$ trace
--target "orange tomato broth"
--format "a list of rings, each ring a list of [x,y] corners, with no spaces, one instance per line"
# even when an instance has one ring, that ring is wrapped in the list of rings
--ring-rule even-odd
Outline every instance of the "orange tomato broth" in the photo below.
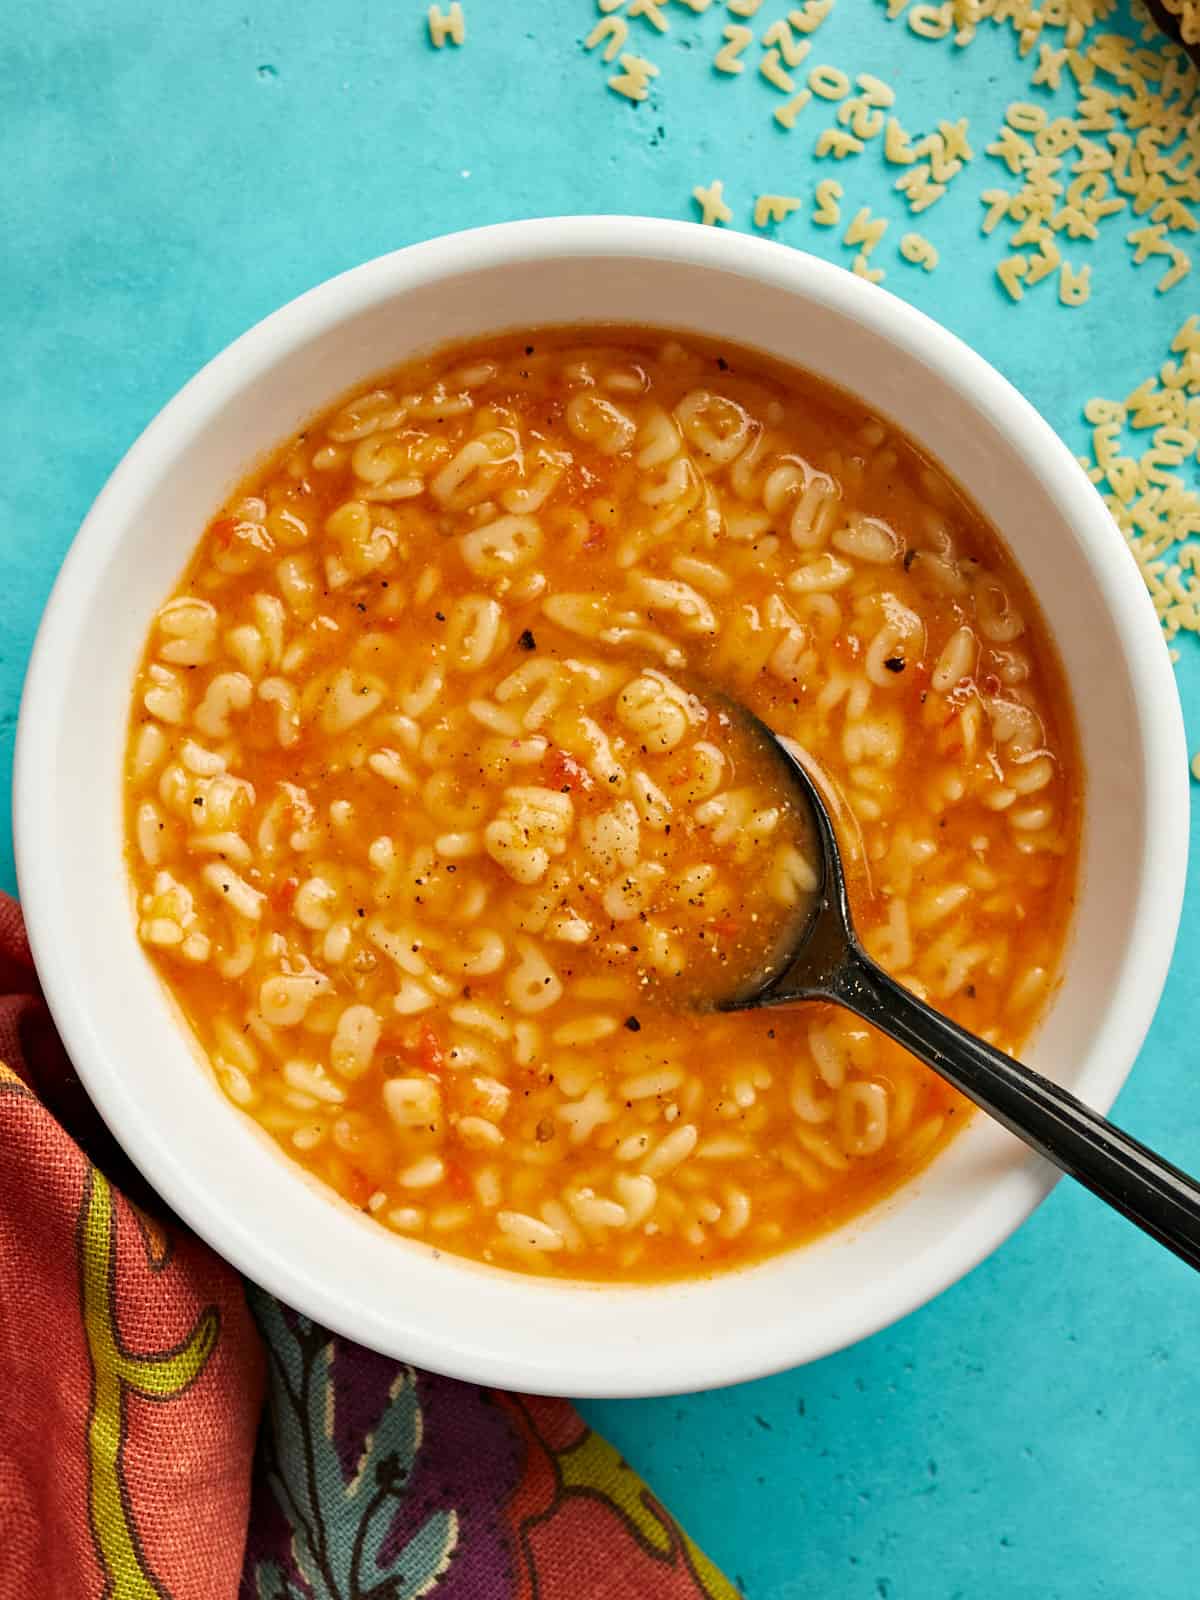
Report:
[[[145,709],[166,634],[156,626],[138,676],[130,734],[127,851],[143,929],[171,922],[182,901],[160,887],[164,870],[191,895],[203,959],[148,941],[147,950],[228,1092],[298,1161],[354,1206],[435,1247],[516,1268],[594,1279],[660,1280],[739,1265],[813,1238],[877,1204],[920,1170],[966,1120],[967,1104],[899,1048],[823,1005],[721,1017],[691,1006],[694,991],[727,992],[792,915],[768,890],[773,857],[699,825],[691,752],[700,739],[726,754],[725,781],[768,809],[782,801],[777,768],[704,693],[708,683],[808,751],[836,808],[857,928],[868,950],[966,1026],[1013,1051],[1027,1038],[1051,989],[1071,918],[1083,784],[1064,674],[1034,598],[992,527],[940,469],[897,429],[824,381],[735,346],[632,327],[517,332],[437,352],[354,392],[423,398],[364,437],[395,478],[416,472],[427,486],[407,499],[367,501],[353,464],[361,439],[333,440],[386,401],[339,401],[251,471],[209,524],[176,592],[216,606],[218,638],[211,659],[167,666],[187,709],[175,722]],[[447,830],[424,814],[421,788],[395,788],[368,765],[383,723],[440,657],[456,603],[469,596],[499,599],[502,644],[479,670],[448,678],[422,728],[492,692],[526,662],[583,659],[662,675],[691,696],[687,747],[646,751],[604,698],[596,718],[625,769],[645,772],[673,806],[670,833],[641,826],[639,860],[661,863],[665,885],[702,860],[718,867],[714,885],[650,909],[673,951],[652,967],[629,927],[596,911],[615,876],[580,856],[580,829],[614,802],[602,778],[560,715],[539,761],[506,779],[570,797],[572,908],[593,930],[584,945],[542,943],[564,988],[533,1045],[512,1043],[520,1017],[508,1000],[518,913],[538,885],[518,885],[488,853],[408,864]],[[668,413],[700,388],[740,407],[768,442],[741,498],[723,467],[702,476],[699,507],[630,555],[630,536],[651,517],[637,493],[664,471],[634,465],[652,402]],[[687,658],[674,668],[641,641],[596,643],[546,616],[547,596],[598,594],[605,617],[622,608],[630,572],[666,578],[714,565],[729,587],[708,597],[717,627],[653,609],[647,620]],[[521,598],[463,564],[460,541],[558,453],[562,474],[540,509],[542,592]],[[220,818],[251,854],[227,863],[261,900],[247,973],[224,976],[248,935],[200,870],[228,857],[201,847],[204,778],[179,766],[190,739],[252,785]],[[762,476],[789,459],[838,485],[837,517],[804,551],[779,532],[796,501],[736,538],[703,522],[705,483],[733,520],[760,506]],[[217,675],[242,670],[225,647],[231,627],[252,628],[262,594],[284,596],[284,648],[305,656],[294,672],[263,668],[248,701],[197,730],[194,719]],[[868,709],[902,728],[904,747],[889,767],[870,765],[884,734],[849,758],[851,689],[836,701],[830,683],[862,683],[873,628],[908,612],[923,625],[886,658],[887,683],[868,685]],[[388,1009],[403,974],[362,932],[381,921],[445,943],[439,969],[454,989],[415,1014]],[[439,507],[427,487],[483,423],[515,433],[525,457],[485,463],[485,506]],[[699,1129],[693,1151],[658,1183],[656,1210],[635,1228],[596,1220],[615,1199],[615,1172],[641,1173],[664,1137],[680,1125]],[[1019,770],[1045,757],[1054,771],[1034,800],[994,804],[1014,772],[996,735],[999,701],[1032,710],[1043,734]],[[329,979],[298,1026],[266,1027],[255,997],[266,974],[311,967]],[[639,426],[630,446],[607,451],[568,425],[570,399],[590,384]],[[889,1128],[882,1147],[862,1154],[858,1121],[839,1136],[829,1106],[851,1081],[881,1087]],[[329,1066],[336,1017],[351,1003],[376,1010],[382,1020],[368,1068],[344,1077]],[[347,730],[322,731],[332,674],[344,666],[385,688],[378,712]],[[481,725],[444,751],[451,806],[483,788],[490,817],[504,785],[488,785]],[[474,1040],[506,1094],[500,1147],[470,1148],[457,1133],[481,1117]],[[335,925],[352,930],[340,960],[326,958],[328,929],[302,926],[294,907],[314,876],[336,883]],[[786,585],[798,565],[828,558],[854,569],[835,597],[841,622]],[[859,516],[895,535],[897,559],[878,564],[836,554],[837,527]],[[473,978],[454,977],[454,951],[485,922],[506,942],[505,967]],[[397,1124],[381,1101],[385,1081],[429,1082],[438,1108],[422,1126]],[[988,576],[998,579],[1024,625],[1016,640],[989,641],[977,612]],[[548,1204],[574,1242],[544,1250],[497,1229],[498,1214],[537,1217]],[[965,626],[977,641],[971,670],[944,693],[931,686],[948,639]],[[797,667],[761,665],[774,595],[793,620]],[[962,903],[910,933],[911,960],[896,963],[896,904],[921,917],[967,883]],[[293,743],[280,744],[283,704],[256,692],[270,675],[293,679],[300,704]],[[375,546],[354,548],[329,520],[348,503],[367,504]],[[614,1113],[577,1144],[562,1111],[597,1093]],[[551,1033],[599,1013],[618,1025],[598,1044],[555,1047]],[[645,1103],[620,1099],[620,1086],[661,1067],[683,1080]],[[448,1014],[464,1004],[494,1009],[509,1037],[465,1032]],[[987,947],[952,993],[939,994],[938,974],[976,944]],[[296,1057],[341,1095],[329,1103],[288,1081]],[[493,367],[459,411],[450,376]],[[1050,805],[1054,820],[1022,837],[1009,816]],[[279,581],[281,562],[310,562],[308,586]],[[466,926],[454,919],[479,884],[487,903]],[[443,1169],[429,1186],[398,1188],[396,1173],[428,1172]],[[783,803],[774,843],[802,826]],[[152,865],[138,846],[149,826],[161,841]],[[314,837],[298,852],[278,839],[289,828]],[[353,823],[335,827],[329,807],[348,801]],[[273,850],[256,843],[274,803]],[[649,1156],[621,1156],[644,1128]],[[703,1158],[725,1139],[750,1153]],[[150,725],[156,760],[138,743]]]

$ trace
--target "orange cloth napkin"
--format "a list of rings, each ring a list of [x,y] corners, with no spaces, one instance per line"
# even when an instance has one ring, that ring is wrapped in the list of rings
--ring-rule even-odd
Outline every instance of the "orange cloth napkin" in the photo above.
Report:
[[[736,1592],[604,1440],[587,1428],[569,1403],[487,1391],[415,1370],[331,1335],[253,1288],[163,1211],[103,1128],[72,1070],[40,996],[18,907],[0,895],[0,1366],[5,1378],[0,1418],[0,1600],[473,1600],[735,1600]]]

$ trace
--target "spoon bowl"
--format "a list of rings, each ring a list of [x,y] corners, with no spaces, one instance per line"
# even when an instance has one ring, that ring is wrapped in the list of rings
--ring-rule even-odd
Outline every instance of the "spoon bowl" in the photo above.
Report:
[[[743,975],[733,993],[714,1002],[712,1008],[725,1013],[828,998],[829,986],[845,962],[849,946],[859,949],[851,918],[845,873],[834,822],[823,793],[791,742],[776,735],[764,722],[742,705],[725,700],[725,707],[742,730],[775,761],[796,811],[816,877],[815,886],[775,942],[771,955],[756,969]]]

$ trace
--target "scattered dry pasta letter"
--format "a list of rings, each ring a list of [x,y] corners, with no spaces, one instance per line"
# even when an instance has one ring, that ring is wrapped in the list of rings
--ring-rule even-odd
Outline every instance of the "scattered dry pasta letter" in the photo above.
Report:
[[[841,213],[838,203],[844,192],[842,187],[835,179],[823,179],[817,184],[815,193],[816,207],[812,220],[816,224],[823,226],[835,226],[840,223]]]
[[[749,28],[732,23],[723,30],[723,36],[727,42],[717,53],[713,62],[714,69],[727,74],[740,74],[744,69],[745,64],[738,59],[753,40],[753,31]]]
[[[861,245],[864,258],[877,246],[886,232],[889,224],[887,218],[872,218],[870,207],[862,207],[854,216],[844,236],[843,243],[848,246]]]
[[[808,79],[808,85],[812,92],[823,98],[831,100],[841,100],[850,93],[850,81],[846,74],[838,68],[825,64],[812,67]]]
[[[723,198],[723,181],[718,179],[713,181],[708,187],[698,186],[693,190],[693,197],[701,208],[701,220],[703,224],[714,225],[731,222],[733,214]]]
[[[1031,82],[1035,85],[1042,85],[1051,89],[1060,88],[1061,72],[1068,59],[1067,49],[1054,50],[1050,44],[1044,42],[1040,47],[1038,64],[1034,71]]]
[[[885,134],[884,151],[885,160],[894,165],[908,165],[914,162],[916,158],[911,146],[910,137],[896,118],[889,118]]]
[[[803,89],[784,105],[777,107],[774,114],[777,122],[786,129],[790,131],[794,126],[799,114],[812,98],[810,89]]]
[[[759,65],[760,75],[783,93],[791,95],[795,88],[794,81],[783,67],[779,50],[772,48],[766,52]]]
[[[814,149],[814,156],[819,159],[831,154],[836,160],[844,160],[848,155],[860,153],[865,147],[862,141],[839,129],[830,127],[823,130],[819,136]]]
[[[1166,293],[1185,277],[1191,270],[1191,259],[1187,252],[1178,247],[1173,247],[1171,252],[1172,258],[1172,265],[1156,285],[1156,293]]]
[[[1004,161],[1010,173],[1017,177],[1022,173],[1035,153],[1028,141],[1007,126],[1002,127],[996,140],[986,147],[986,153]]]
[[[935,246],[917,232],[909,232],[902,237],[899,246],[902,257],[912,264],[921,266],[928,272],[932,272],[938,265],[939,255]]]
[[[464,13],[460,0],[453,0],[444,14],[436,3],[430,5],[427,13],[430,41],[435,48],[441,49],[448,40],[456,46],[461,46],[466,41],[466,26]]]
[[[1009,104],[1006,113],[1006,121],[1011,128],[1021,133],[1035,133],[1045,127],[1048,120],[1048,115],[1044,107],[1033,103],[1014,101]]]
[[[783,222],[790,213],[798,209],[802,203],[799,198],[782,195],[764,194],[757,198],[754,210],[754,225],[759,228],[765,228],[772,222]]]
[[[1061,271],[1059,293],[1060,302],[1065,306],[1078,307],[1086,303],[1090,295],[1090,284],[1091,266],[1081,267],[1077,273],[1073,273],[1069,264],[1064,261]]]
[[[1127,242],[1135,246],[1134,265],[1141,265],[1152,255],[1158,254],[1165,255],[1170,253],[1171,247],[1165,238],[1165,224],[1135,229],[1126,235]]]
[[[591,51],[603,40],[607,41],[603,53],[603,60],[611,63],[627,41],[629,27],[623,18],[614,16],[601,18],[584,42],[584,49]]]
[[[1048,239],[1043,238],[1040,242],[1039,254],[1031,260],[1025,280],[1027,286],[1032,287],[1053,273],[1060,264],[1060,253],[1052,238]]]
[[[922,163],[909,169],[896,180],[894,187],[904,195],[910,211],[916,215],[934,204],[946,194],[946,185],[932,181],[929,163]]]
[[[640,102],[648,98],[650,80],[659,75],[659,68],[644,58],[624,53],[620,58],[621,73],[608,80],[608,87],[632,101]]]
[[[998,278],[1012,300],[1018,301],[1023,298],[1024,291],[1022,281],[1027,273],[1029,265],[1028,258],[1022,255],[1015,255],[1000,262],[996,269]]]

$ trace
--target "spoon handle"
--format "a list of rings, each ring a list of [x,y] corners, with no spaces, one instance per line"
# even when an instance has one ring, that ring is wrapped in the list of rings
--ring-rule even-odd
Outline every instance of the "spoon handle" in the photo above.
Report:
[[[1200,1185],[1080,1101],[1066,1090],[966,1031],[903,988],[857,948],[850,949],[843,965],[828,980],[827,995],[890,1036],[1035,1150],[1194,1267],[1200,1270]]]

